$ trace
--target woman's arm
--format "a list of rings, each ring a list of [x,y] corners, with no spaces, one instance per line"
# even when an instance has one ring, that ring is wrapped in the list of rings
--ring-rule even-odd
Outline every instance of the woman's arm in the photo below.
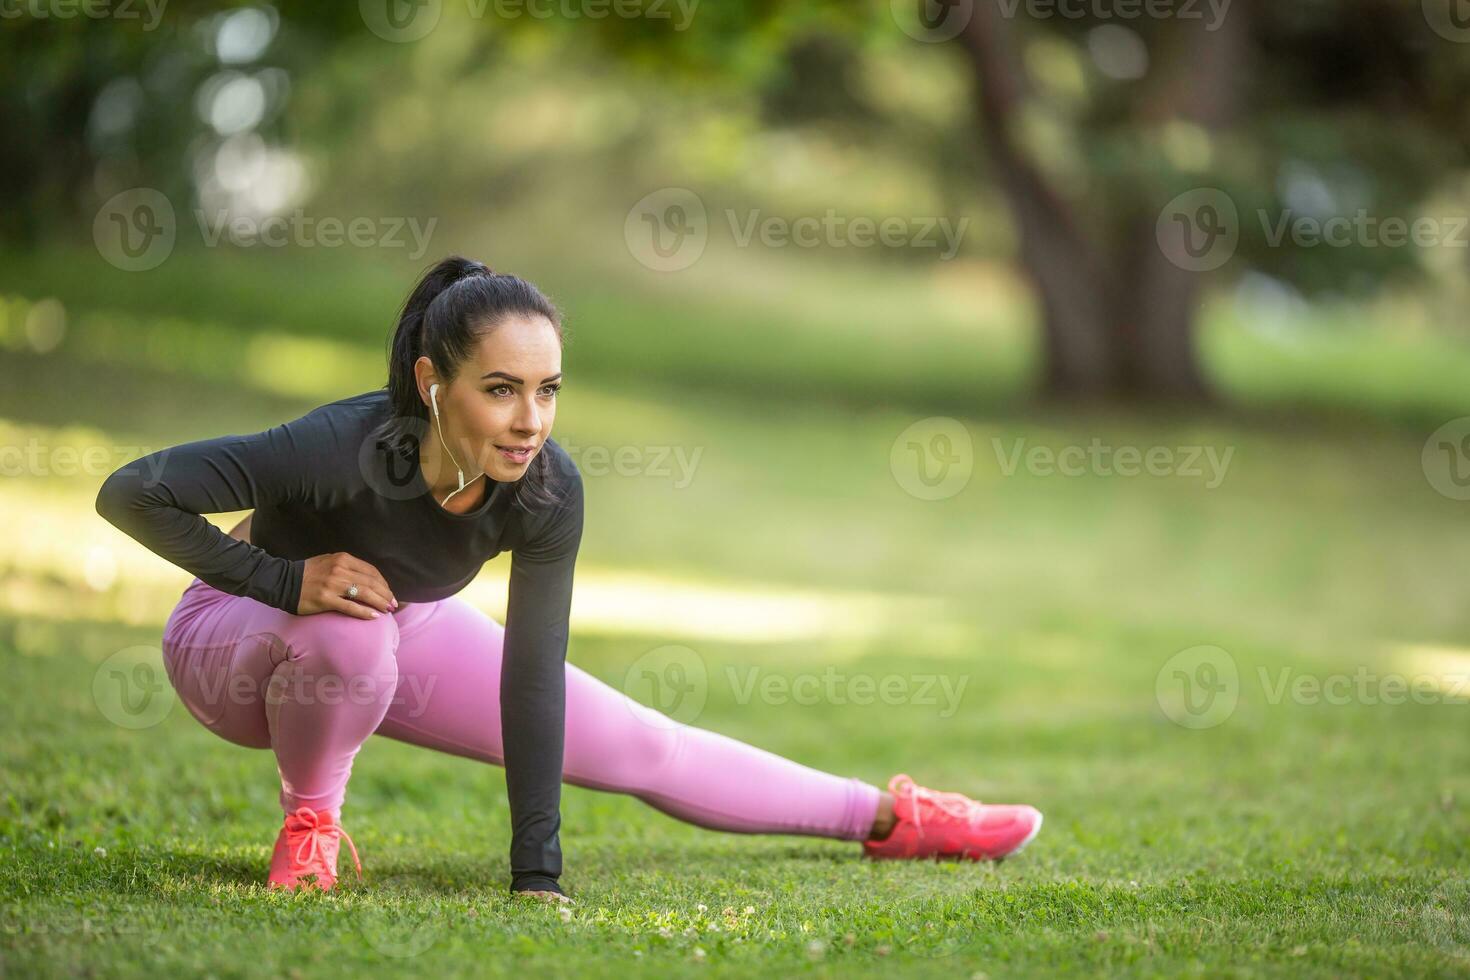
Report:
[[[259,505],[305,498],[314,490],[308,468],[314,460],[308,449],[323,449],[315,421],[310,416],[262,432],[201,440],[165,448],[121,467],[106,478],[96,498],[97,513],[150,550],[221,591],[252,598],[294,614],[299,603],[305,561],[276,557],[251,543],[221,530],[201,515],[253,509]]]
[[[583,493],[580,475],[567,459],[568,477],[560,491],[565,499],[528,546],[513,551],[501,672],[500,701],[507,790],[512,823],[511,860],[511,892],[562,892],[557,881],[562,869],[559,835],[565,725],[565,667],[574,567],[583,527]]]
[[[105,480],[96,500],[97,513],[154,552],[221,591],[254,599],[293,614],[304,615],[333,610],[366,619],[390,610],[395,598],[375,566],[343,551],[294,560],[273,556],[251,542],[253,513],[227,534],[201,515],[252,509],[268,503],[295,502],[320,506],[333,497],[343,473],[355,473],[357,447],[342,435],[349,430],[332,413],[333,403],[292,421],[255,434],[226,436],[169,447],[119,468]],[[355,600],[342,595],[348,584],[358,585],[361,593]]]

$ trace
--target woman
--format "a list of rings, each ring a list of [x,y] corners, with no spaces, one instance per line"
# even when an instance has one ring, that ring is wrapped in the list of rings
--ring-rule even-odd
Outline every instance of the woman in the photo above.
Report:
[[[562,315],[533,284],[454,256],[427,270],[399,312],[386,388],[339,400],[265,432],[184,443],[124,467],[108,477],[97,498],[98,513],[153,551],[196,575],[168,619],[162,644],[167,672],[182,702],[201,723],[230,741],[275,752],[285,818],[270,861],[269,886],[333,888],[343,839],[341,808],[355,755],[372,733],[504,766],[512,826],[510,891],[561,902],[560,783],[631,794],[669,814],[700,826],[735,832],[803,834],[863,841],[868,856],[1000,858],[1019,849],[1040,830],[1042,815],[1031,807],[983,805],[957,794],[932,792],[899,774],[884,792],[862,781],[821,772],[710,731],[678,724],[565,662],[574,565],[583,526],[583,481],[566,452],[550,437],[562,375]],[[512,553],[505,627],[457,596],[488,558]],[[253,509],[252,515],[227,535],[199,515]]]

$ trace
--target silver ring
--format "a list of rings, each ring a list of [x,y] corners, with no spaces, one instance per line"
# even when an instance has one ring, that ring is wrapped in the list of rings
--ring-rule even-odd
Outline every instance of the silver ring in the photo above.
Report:
[[[350,585],[344,596],[350,599],[355,599],[359,593],[358,585]]]

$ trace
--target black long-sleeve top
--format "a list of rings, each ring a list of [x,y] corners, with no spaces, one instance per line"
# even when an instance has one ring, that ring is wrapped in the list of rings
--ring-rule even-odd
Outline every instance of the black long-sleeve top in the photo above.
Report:
[[[506,550],[512,554],[499,698],[511,824],[511,890],[561,890],[560,809],[565,713],[565,662],[574,566],[583,527],[583,489],[580,473],[564,449],[548,437],[542,448],[556,502],[525,501],[516,484],[490,481],[480,507],[459,515],[440,507],[423,479],[417,460],[392,451],[380,435],[393,410],[385,388],[324,404],[302,417],[253,434],[223,436],[166,448],[117,469],[102,485],[95,505],[99,514],[157,554],[187,570],[212,587],[297,614],[306,558],[343,550],[377,567],[400,602],[434,601],[453,595],[473,580],[483,563]],[[252,509],[251,542],[235,539],[199,515]],[[426,422],[416,434],[428,439]]]

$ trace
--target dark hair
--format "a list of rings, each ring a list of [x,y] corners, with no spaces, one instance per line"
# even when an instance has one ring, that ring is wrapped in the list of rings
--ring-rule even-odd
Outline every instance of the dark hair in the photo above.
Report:
[[[463,363],[472,355],[478,342],[511,315],[541,316],[550,322],[560,342],[566,343],[561,313],[536,286],[514,275],[494,273],[486,264],[459,256],[449,256],[425,270],[401,308],[389,355],[387,385],[392,412],[383,434],[387,449],[416,462],[417,438],[430,422],[429,410],[419,395],[414,367],[419,357],[427,355],[445,383],[454,379]],[[516,483],[516,500],[524,507],[557,503],[559,480],[544,450],[533,458],[526,472]]]

